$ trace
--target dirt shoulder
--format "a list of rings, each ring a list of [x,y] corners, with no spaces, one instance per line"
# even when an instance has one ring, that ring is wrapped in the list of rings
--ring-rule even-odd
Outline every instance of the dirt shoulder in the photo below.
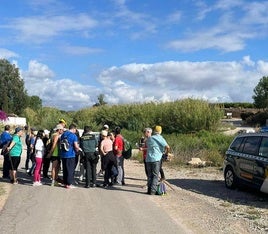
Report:
[[[185,168],[173,169],[164,164],[164,169],[167,180],[168,195],[164,196],[153,196],[152,198],[157,205],[162,207],[169,216],[176,222],[186,227],[186,229],[191,230],[195,233],[268,233],[268,196],[257,192],[253,192],[245,189],[235,190],[230,190],[225,187],[223,178],[223,174],[220,169],[211,167],[207,168]],[[136,161],[127,161],[125,168],[126,175],[131,175],[136,178],[144,178],[144,166]],[[145,184],[143,180],[144,189],[146,189]]]
[[[168,193],[164,196],[150,196],[143,194],[163,209],[168,216],[176,222],[194,233],[268,233],[268,196],[257,192],[250,192],[245,189],[241,190],[229,190],[225,188],[222,173],[218,168],[185,168],[173,169],[164,164],[164,169],[167,180],[167,187]],[[146,182],[143,164],[133,160],[125,161],[126,186],[139,186],[142,191],[146,192]],[[1,211],[12,188],[12,185],[3,181],[1,184],[0,207]]]

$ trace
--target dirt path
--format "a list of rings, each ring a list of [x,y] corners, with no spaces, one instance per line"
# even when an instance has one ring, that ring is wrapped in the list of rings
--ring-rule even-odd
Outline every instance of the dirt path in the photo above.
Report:
[[[185,168],[176,170],[168,168],[164,165],[165,175],[166,173],[168,194],[164,196],[150,196],[149,199],[164,210],[168,214],[169,218],[193,233],[264,233],[268,233],[268,197],[265,195],[244,190],[229,190],[225,188],[223,180],[222,172],[214,168]],[[146,192],[146,183],[143,166],[144,165],[132,160],[125,161],[126,181],[128,187],[135,186],[140,188],[140,192]],[[13,185],[7,183],[0,183],[6,192],[0,196],[0,208],[2,208],[7,197]]]

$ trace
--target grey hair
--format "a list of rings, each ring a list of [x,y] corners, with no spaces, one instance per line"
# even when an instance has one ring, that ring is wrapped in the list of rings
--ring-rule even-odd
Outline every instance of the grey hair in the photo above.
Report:
[[[144,132],[147,132],[152,133],[152,129],[150,128],[146,128],[145,127]]]

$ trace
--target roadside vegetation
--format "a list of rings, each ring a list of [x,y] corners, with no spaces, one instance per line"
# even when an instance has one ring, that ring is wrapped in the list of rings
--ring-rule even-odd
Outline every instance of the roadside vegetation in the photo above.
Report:
[[[21,78],[19,70],[16,66],[5,59],[0,59],[0,87],[3,92],[0,92],[0,120],[5,120],[5,113],[14,116],[18,115],[27,119],[27,126],[39,129],[46,129],[50,130],[54,128],[58,120],[62,118],[66,120],[68,124],[75,123],[80,129],[87,125],[92,127],[93,131],[99,131],[104,124],[108,124],[112,130],[116,126],[120,126],[123,130],[123,135],[132,143],[133,149],[138,141],[142,134],[142,130],[146,127],[152,128],[156,125],[161,125],[163,129],[163,134],[170,145],[175,158],[173,162],[174,165],[183,165],[193,157],[198,157],[216,166],[222,165],[222,158],[228,146],[231,141],[232,137],[223,135],[222,131],[223,127],[220,121],[224,116],[226,108],[252,108],[250,107],[262,108],[263,111],[257,116],[253,113],[246,113],[242,116],[244,121],[253,125],[260,125],[264,123],[268,117],[267,111],[268,105],[268,77],[262,77],[254,90],[254,95],[252,96],[254,103],[233,103],[212,104],[202,100],[189,98],[172,102],[117,105],[108,105],[109,100],[105,100],[104,94],[98,95],[98,102],[91,107],[85,108],[77,111],[69,112],[51,107],[43,107],[41,99],[37,96],[29,96],[24,86],[24,80]],[[3,130],[3,125],[0,121],[0,130]]]

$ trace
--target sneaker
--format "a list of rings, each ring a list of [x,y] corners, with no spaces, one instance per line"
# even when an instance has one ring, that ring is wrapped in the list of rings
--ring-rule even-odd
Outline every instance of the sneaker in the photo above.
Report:
[[[13,183],[14,185],[18,184],[18,181],[16,179]]]
[[[33,186],[39,186],[43,185],[39,182],[37,181],[33,183]]]
[[[65,188],[68,189],[72,189],[77,188],[73,185],[66,185]]]

